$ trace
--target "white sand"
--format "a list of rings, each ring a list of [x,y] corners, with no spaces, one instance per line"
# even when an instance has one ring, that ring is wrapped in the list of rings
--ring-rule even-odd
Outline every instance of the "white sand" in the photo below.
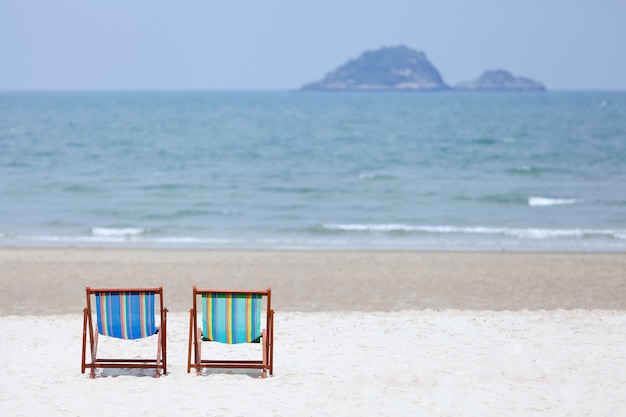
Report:
[[[93,381],[80,372],[82,315],[20,316],[0,316],[0,414],[4,416],[187,416],[208,415],[241,416],[621,416],[626,415],[626,312],[604,310],[500,311],[423,310],[396,312],[276,312],[275,376],[257,380],[258,371],[236,373],[222,369],[199,377],[186,373],[188,313],[170,313],[168,323],[168,375],[155,380],[148,371],[108,370]],[[132,354],[139,354],[146,341],[123,343]],[[117,346],[109,339],[101,342],[101,351]],[[147,339],[149,352],[155,351],[156,339]]]

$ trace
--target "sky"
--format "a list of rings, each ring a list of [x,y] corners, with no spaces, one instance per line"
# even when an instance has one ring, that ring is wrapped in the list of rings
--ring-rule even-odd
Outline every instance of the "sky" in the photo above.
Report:
[[[323,78],[326,74],[366,51],[388,46],[404,45],[424,52],[449,85],[478,78],[485,70],[502,69],[543,82],[549,90],[626,90],[626,0],[360,0],[117,0],[97,1],[75,0],[0,0],[0,90],[290,90]]]

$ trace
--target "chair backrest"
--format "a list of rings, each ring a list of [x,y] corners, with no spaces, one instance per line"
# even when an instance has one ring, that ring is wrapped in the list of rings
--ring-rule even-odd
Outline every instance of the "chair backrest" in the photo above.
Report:
[[[163,302],[162,295],[162,287],[157,288],[123,289],[91,289],[87,288],[87,296],[88,308],[90,308],[91,294],[95,295],[96,312],[98,332],[103,335],[123,339],[138,339],[154,335],[157,331],[157,324],[155,318],[155,295],[159,295],[161,307]]]
[[[263,297],[267,297],[266,311],[270,310],[270,298],[271,290],[263,291],[221,290],[198,290],[194,287],[194,304],[198,294],[202,299],[202,333],[205,340],[231,344],[258,342],[261,336],[262,328],[261,318]]]

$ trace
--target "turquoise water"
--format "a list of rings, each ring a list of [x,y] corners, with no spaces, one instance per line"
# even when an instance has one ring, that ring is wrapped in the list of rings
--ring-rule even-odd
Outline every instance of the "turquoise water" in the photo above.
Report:
[[[107,246],[232,248],[550,250],[626,250],[626,92],[472,93],[420,93],[179,92],[5,92],[0,94],[0,246]]]

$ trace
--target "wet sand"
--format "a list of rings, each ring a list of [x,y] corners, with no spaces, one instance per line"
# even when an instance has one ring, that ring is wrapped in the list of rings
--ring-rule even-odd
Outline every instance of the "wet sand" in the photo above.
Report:
[[[166,306],[173,312],[188,311],[191,303],[191,289],[193,284],[203,287],[256,289],[271,286],[273,290],[273,306],[276,311],[389,311],[434,309],[481,310],[599,309],[626,310],[626,253],[550,253],[379,251],[305,251],[132,249],[2,248],[0,252],[0,315],[40,315],[78,313],[85,305],[85,285],[96,287],[119,287],[164,286]]]

